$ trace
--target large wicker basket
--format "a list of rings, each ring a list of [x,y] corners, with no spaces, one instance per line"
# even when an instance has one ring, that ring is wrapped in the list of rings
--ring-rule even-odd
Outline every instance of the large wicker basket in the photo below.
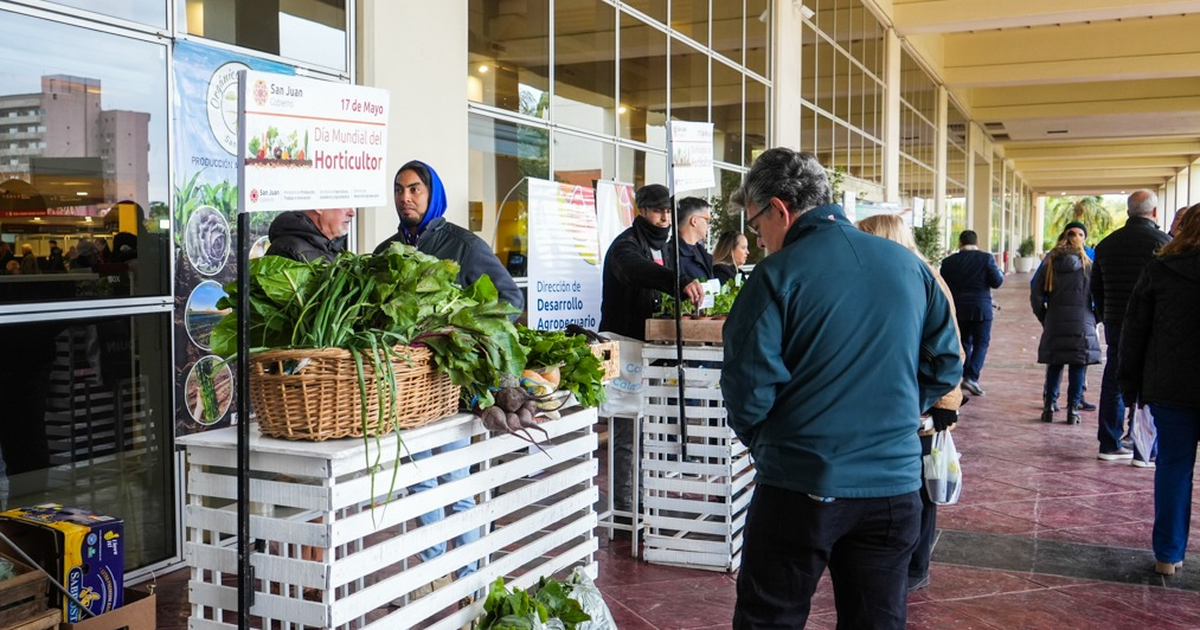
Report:
[[[459,387],[451,383],[448,376],[434,370],[431,351],[424,347],[402,347],[395,349],[400,356],[390,359],[396,382],[396,401],[391,418],[380,422],[379,411],[381,403],[373,361],[368,357],[363,358],[363,375],[366,385],[367,419],[364,427],[359,376],[353,356],[348,350],[335,348],[321,349],[273,350],[256,353],[250,359],[250,398],[262,435],[287,439],[317,441],[340,438],[387,434],[396,428],[415,428],[454,414],[458,409]],[[382,401],[385,410],[389,405],[391,388],[384,386]]]

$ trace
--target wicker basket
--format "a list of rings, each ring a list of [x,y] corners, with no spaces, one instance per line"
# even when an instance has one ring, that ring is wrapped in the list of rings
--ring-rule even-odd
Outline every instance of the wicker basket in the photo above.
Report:
[[[272,350],[254,354],[250,361],[250,397],[262,435],[286,439],[318,441],[348,437],[363,437],[362,398],[355,360],[347,349],[329,348],[324,349]],[[379,421],[380,398],[372,359],[364,356],[363,375],[366,383],[367,419],[365,430],[366,435],[384,435],[396,428],[404,429],[419,427],[457,412],[460,387],[451,384],[449,377],[434,370],[431,351],[423,347],[398,347],[399,357],[391,360],[396,382],[396,399],[391,420]],[[383,391],[383,405],[387,408],[391,390],[386,386]]]
[[[590,345],[591,352],[596,356],[601,359],[601,366],[604,371],[603,381],[608,381],[620,375],[619,348],[618,342],[611,341]]]

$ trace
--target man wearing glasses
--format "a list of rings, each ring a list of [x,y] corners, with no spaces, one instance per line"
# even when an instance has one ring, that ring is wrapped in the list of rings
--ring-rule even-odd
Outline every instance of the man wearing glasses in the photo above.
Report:
[[[684,277],[715,279],[712,255],[705,248],[704,241],[708,233],[712,218],[710,203],[698,197],[686,197],[678,201],[675,220],[678,226],[679,241],[668,241],[667,264],[672,267],[675,263],[675,246],[678,245],[679,270]]]
[[[770,253],[746,281],[724,326],[724,360],[721,383],[730,426],[755,458],[756,488],[748,510],[733,629],[804,628],[817,582],[828,566],[835,593],[838,627],[904,630],[906,623],[907,566],[918,539],[921,504],[921,446],[917,433],[919,415],[961,382],[962,362],[950,305],[925,263],[899,244],[858,231],[834,203],[825,171],[813,155],[776,147],[758,157],[733,201],[747,210],[747,224]]]
[[[616,418],[610,424],[615,457],[610,472],[614,488],[612,498],[614,509],[623,512],[631,511],[634,488],[632,481],[633,433],[637,428],[631,417],[637,417],[642,386],[640,378],[641,347],[645,340],[645,322],[659,307],[661,293],[675,294],[676,278],[664,255],[672,218],[672,203],[668,189],[661,184],[650,184],[639,189],[634,197],[637,212],[632,225],[618,236],[609,247],[604,260],[600,330],[619,343],[622,365],[635,365],[636,369],[625,370],[609,385],[609,401],[602,410],[603,415]],[[703,300],[703,288],[694,275],[683,274],[680,281],[682,299],[698,306]]]

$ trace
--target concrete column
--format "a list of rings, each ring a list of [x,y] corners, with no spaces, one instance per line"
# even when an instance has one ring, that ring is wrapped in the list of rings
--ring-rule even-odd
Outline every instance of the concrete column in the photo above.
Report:
[[[947,174],[948,100],[948,90],[940,83],[937,87],[937,98],[935,118],[935,165],[934,196],[933,203],[934,213],[941,226],[943,248],[949,248],[952,242],[950,233],[950,214],[947,207],[946,197],[947,187]]]
[[[383,88],[389,90],[391,112],[388,119],[388,165],[391,172],[410,159],[419,159],[433,166],[443,181],[448,199],[447,220],[463,226],[468,226],[468,130],[467,117],[468,19],[466,2],[420,2],[413,0],[357,0],[358,65],[355,83]],[[397,221],[394,209],[390,204],[384,207],[363,209],[359,217],[359,249],[366,252],[395,232]]]
[[[893,28],[888,28],[886,33],[885,78],[884,147],[884,166],[885,201],[897,203],[901,201],[899,191],[900,169],[900,156],[899,152],[901,128],[900,119],[900,99],[901,57],[902,53],[901,42]]]
[[[772,137],[768,143],[769,147],[781,146],[797,150],[801,147],[801,128],[800,124],[802,59],[801,22],[800,4],[789,0],[775,0],[773,4],[773,67],[774,71],[772,95]]]

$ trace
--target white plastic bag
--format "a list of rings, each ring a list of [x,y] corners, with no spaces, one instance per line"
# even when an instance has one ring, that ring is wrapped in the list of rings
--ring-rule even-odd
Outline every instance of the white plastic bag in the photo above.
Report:
[[[1150,406],[1139,403],[1133,406],[1131,435],[1135,445],[1137,454],[1143,462],[1149,462],[1153,454],[1157,439],[1157,432]]]
[[[606,417],[637,417],[641,415],[643,383],[642,372],[642,361],[644,342],[610,332],[603,333],[611,339],[619,342],[619,356],[621,363],[620,374],[606,386],[606,400],[601,406],[600,415]]]
[[[959,460],[960,454],[955,447],[950,430],[943,430],[934,434],[930,455],[924,455],[923,461],[926,491],[933,503],[940,505],[951,505],[957,502],[961,492],[962,478]]]

